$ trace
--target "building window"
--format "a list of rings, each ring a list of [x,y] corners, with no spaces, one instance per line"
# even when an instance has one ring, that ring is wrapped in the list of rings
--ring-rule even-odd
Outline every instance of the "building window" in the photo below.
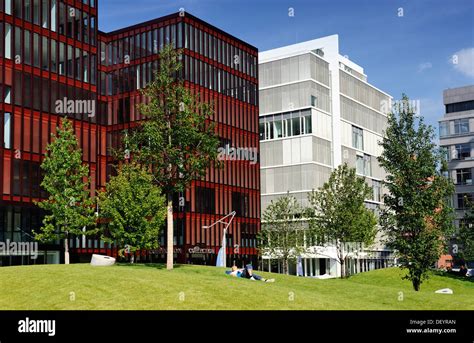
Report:
[[[457,103],[449,104],[446,105],[446,113],[460,112],[465,111],[474,110],[474,100],[469,100],[471,101],[466,101]]]
[[[471,148],[470,144],[457,144],[455,145],[454,145],[451,151],[451,160],[458,160],[456,159],[462,160],[467,159],[471,157]]]
[[[372,174],[371,171],[371,156],[369,155],[364,155],[364,175],[369,176],[373,175]]]
[[[365,174],[364,173],[364,157],[360,155],[357,155],[356,158],[356,172],[361,175]]]
[[[449,122],[441,122],[439,125],[439,133],[440,137],[448,136],[449,134]]]
[[[456,170],[456,181],[458,185],[471,185],[472,183],[472,175],[470,167],[465,169],[460,169]]]
[[[370,176],[371,176],[371,156],[366,154],[362,155],[357,155],[356,158],[356,172],[361,175]]]
[[[300,120],[300,118],[298,117],[296,118],[292,118],[291,121],[292,132],[292,136],[296,136],[301,135]]]
[[[12,0],[5,0],[5,13],[9,15],[13,14],[12,13]]]
[[[10,59],[12,58],[12,54],[11,50],[12,46],[12,38],[11,40],[12,32],[12,28],[10,24],[6,23],[5,26],[5,52],[4,54],[5,58]]]
[[[209,214],[215,214],[215,193],[214,189],[201,187],[196,187],[195,192],[195,208],[196,212],[200,213]]]
[[[317,97],[312,95],[311,96],[311,106],[313,107],[317,107]]]
[[[360,150],[364,150],[363,133],[363,129],[353,126],[352,127],[352,140],[353,148],[359,149]]]
[[[472,203],[473,198],[473,194],[471,193],[459,193],[458,195],[457,193],[458,203],[458,209],[465,209],[469,203]]]
[[[282,121],[276,121],[273,123],[274,129],[274,137],[277,138],[282,138],[283,136]]]
[[[237,216],[242,217],[248,217],[249,215],[249,198],[248,194],[244,194],[237,192],[233,192],[232,195],[232,207],[233,211],[235,211]]]
[[[462,134],[469,133],[469,119],[460,119],[458,120],[454,120],[454,133],[457,134]]]
[[[4,86],[5,90],[4,103],[9,104],[11,104],[11,87],[7,86]]]
[[[373,200],[377,202],[381,202],[381,197],[382,189],[381,182],[379,181],[374,180],[372,181],[373,195]]]
[[[308,115],[303,118],[304,122],[304,130],[303,134],[308,134],[312,133],[312,120],[311,115]]]
[[[11,149],[11,114],[9,113],[4,113],[4,148],[7,149]]]

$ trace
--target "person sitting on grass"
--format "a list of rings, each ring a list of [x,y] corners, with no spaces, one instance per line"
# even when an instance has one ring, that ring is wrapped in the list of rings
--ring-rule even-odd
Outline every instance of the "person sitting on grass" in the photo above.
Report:
[[[244,268],[239,269],[237,266],[233,265],[232,267],[232,271],[228,272],[226,272],[227,274],[236,277],[240,277],[252,280],[254,280],[266,282],[273,282],[276,280],[272,279],[266,279],[258,275],[253,273],[253,268],[251,264],[247,264]]]

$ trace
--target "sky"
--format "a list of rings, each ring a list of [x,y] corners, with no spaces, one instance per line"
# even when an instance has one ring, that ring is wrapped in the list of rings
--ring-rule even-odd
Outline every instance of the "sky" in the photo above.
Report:
[[[418,101],[426,121],[437,129],[437,122],[444,114],[443,89],[474,85],[474,0],[176,0],[99,0],[99,29],[106,32],[163,16],[183,9],[209,23],[253,45],[263,51],[334,34],[339,34],[341,54],[363,67],[370,83],[393,96],[396,101],[404,92],[413,100]]]

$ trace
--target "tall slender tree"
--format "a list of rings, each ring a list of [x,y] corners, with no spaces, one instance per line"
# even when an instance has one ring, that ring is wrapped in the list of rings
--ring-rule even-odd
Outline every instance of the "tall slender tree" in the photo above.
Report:
[[[396,103],[388,117],[388,127],[382,142],[383,152],[379,159],[379,163],[387,172],[385,184],[389,192],[384,197],[386,208],[382,214],[382,224],[387,236],[389,246],[397,251],[402,269],[406,269],[408,273],[404,278],[411,281],[414,289],[418,291],[422,282],[428,275],[428,270],[434,265],[446,248],[447,239],[454,231],[452,211],[448,200],[454,192],[454,184],[444,175],[448,168],[442,152],[436,147],[433,127],[425,125],[423,117],[416,116],[416,108],[412,106],[408,97],[403,95],[402,101]]]
[[[41,165],[44,175],[41,185],[48,194],[48,198],[36,203],[39,207],[47,212],[39,232],[34,232],[36,240],[47,242],[57,239],[62,239],[64,243],[65,264],[69,264],[69,240],[72,236],[87,235],[93,235],[97,233],[95,226],[94,201],[90,193],[89,187],[90,183],[88,166],[82,162],[82,152],[78,145],[71,121],[66,118],[62,118],[60,126],[52,137],[52,142],[46,147],[46,155]]]
[[[144,118],[135,129],[128,134],[125,140],[126,148],[138,163],[148,166],[153,176],[154,183],[162,189],[166,196],[167,202],[167,269],[173,269],[173,195],[182,192],[191,185],[191,181],[205,177],[208,167],[214,165],[219,166],[218,155],[219,140],[214,126],[210,120],[213,114],[212,104],[206,102],[199,96],[186,87],[179,76],[182,72],[181,51],[175,49],[170,45],[166,45],[160,54],[159,69],[154,76],[154,80],[141,91],[147,101],[138,107]]]
[[[354,249],[354,245],[370,245],[374,240],[377,230],[377,220],[374,213],[365,206],[365,200],[372,196],[372,188],[366,184],[364,178],[357,176],[355,168],[350,168],[347,164],[343,164],[333,171],[328,181],[319,189],[308,194],[308,216],[310,220],[310,227],[319,245],[323,246],[332,245],[336,247],[337,260],[341,268],[341,278],[346,278],[346,260],[349,254]]]

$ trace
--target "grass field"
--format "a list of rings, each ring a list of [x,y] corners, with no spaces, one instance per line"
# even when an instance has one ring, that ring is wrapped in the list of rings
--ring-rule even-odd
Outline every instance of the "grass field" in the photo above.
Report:
[[[449,276],[434,275],[422,285],[420,292],[414,292],[409,281],[401,280],[402,272],[398,269],[386,269],[359,274],[344,280],[337,279],[321,280],[265,273],[260,274],[277,279],[275,283],[266,283],[228,277],[221,268],[185,265],[179,265],[172,271],[167,271],[160,265],[118,265],[111,267],[93,267],[87,264],[73,265],[54,265],[11,267],[0,268],[0,310],[180,310],[262,310],[406,310],[474,310],[474,282]],[[448,287],[454,290],[454,295],[434,294],[435,290]],[[404,300],[399,300],[401,294]]]

